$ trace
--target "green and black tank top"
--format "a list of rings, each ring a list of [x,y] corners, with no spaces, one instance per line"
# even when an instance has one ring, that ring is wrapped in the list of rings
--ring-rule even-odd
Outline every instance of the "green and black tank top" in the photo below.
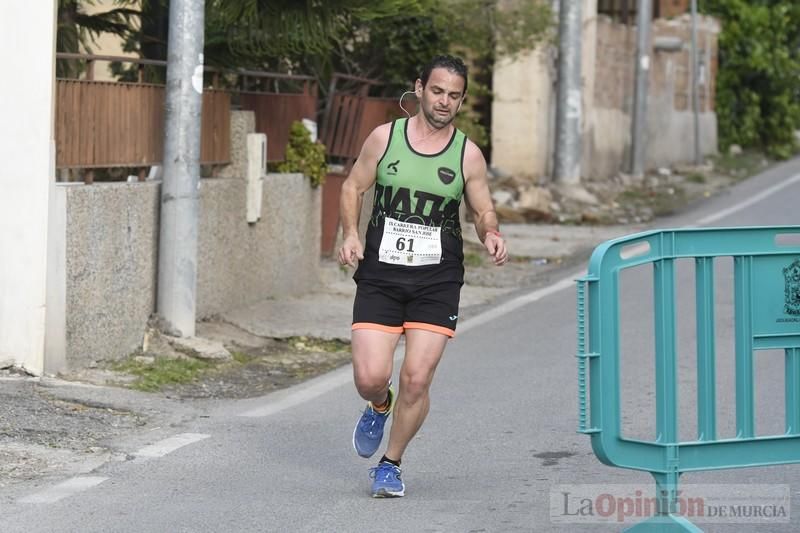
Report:
[[[446,148],[435,154],[421,154],[413,149],[408,140],[408,119],[398,119],[392,123],[386,150],[378,163],[373,207],[367,231],[364,256],[354,276],[356,280],[367,279],[417,285],[449,281],[463,283],[463,244],[459,219],[459,209],[465,186],[463,163],[467,139],[464,133],[455,128]],[[381,260],[387,256],[379,254],[386,229],[391,239],[384,240],[384,250],[387,241],[394,245],[394,220],[403,226],[440,233],[441,255],[430,260],[436,263],[417,266],[398,264]],[[412,240],[396,243],[399,249],[415,245]],[[392,219],[387,229],[387,218]]]

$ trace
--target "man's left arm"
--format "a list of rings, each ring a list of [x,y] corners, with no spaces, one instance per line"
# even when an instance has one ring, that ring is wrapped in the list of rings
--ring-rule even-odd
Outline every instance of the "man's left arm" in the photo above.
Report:
[[[499,266],[505,264],[509,258],[506,244],[499,231],[499,225],[488,184],[486,162],[479,148],[472,141],[467,141],[467,146],[465,151],[463,167],[465,182],[465,196],[468,206],[473,214],[477,235],[484,245],[495,264]]]

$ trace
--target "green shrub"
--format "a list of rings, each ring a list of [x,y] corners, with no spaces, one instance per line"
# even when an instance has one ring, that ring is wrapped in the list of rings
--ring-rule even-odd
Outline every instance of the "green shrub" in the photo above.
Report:
[[[762,149],[772,156],[785,159],[796,151],[795,129],[800,128],[800,95],[797,81],[800,76],[800,5],[794,0],[707,0],[700,5],[703,11],[719,18],[722,24],[722,32],[719,38],[719,73],[717,79],[717,112],[719,124],[721,149],[726,150],[732,144]]]
[[[319,142],[312,142],[310,133],[301,121],[295,121],[291,124],[289,139],[286,149],[286,157],[284,162],[278,165],[279,172],[289,173],[300,172],[310,179],[312,187],[317,187],[323,184],[327,173],[326,152],[325,146]]]

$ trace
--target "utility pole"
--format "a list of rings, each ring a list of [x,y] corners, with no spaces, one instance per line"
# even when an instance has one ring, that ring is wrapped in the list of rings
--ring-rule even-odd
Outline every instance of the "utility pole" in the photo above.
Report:
[[[581,71],[581,63],[582,45],[581,41],[582,21],[581,11],[583,0],[561,0],[559,11],[559,40],[556,124],[556,142],[554,173],[555,181],[563,185],[579,185],[581,173],[581,116],[582,112]]]
[[[698,21],[697,4],[697,0],[691,0],[691,42],[692,50],[691,54],[692,68],[692,100],[694,127],[694,161],[696,165],[701,165],[703,161],[700,142],[699,93],[700,71],[698,61],[698,30],[697,25]]]
[[[652,0],[639,0],[637,12],[637,48],[636,55],[634,105],[631,135],[631,156],[630,173],[634,176],[642,176],[644,171],[647,143],[647,117],[650,67],[651,59],[651,37],[652,11]]]
[[[161,191],[160,229],[157,304],[158,313],[167,332],[176,336],[190,337],[195,335],[199,202],[201,117],[203,80],[204,0],[171,0],[169,11],[168,58],[166,90],[164,164],[164,175]]]

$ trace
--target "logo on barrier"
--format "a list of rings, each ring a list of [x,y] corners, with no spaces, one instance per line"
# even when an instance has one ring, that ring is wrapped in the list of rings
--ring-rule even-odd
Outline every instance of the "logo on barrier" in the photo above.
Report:
[[[800,316],[800,258],[782,270],[785,280],[785,306],[784,310],[786,314]]]

